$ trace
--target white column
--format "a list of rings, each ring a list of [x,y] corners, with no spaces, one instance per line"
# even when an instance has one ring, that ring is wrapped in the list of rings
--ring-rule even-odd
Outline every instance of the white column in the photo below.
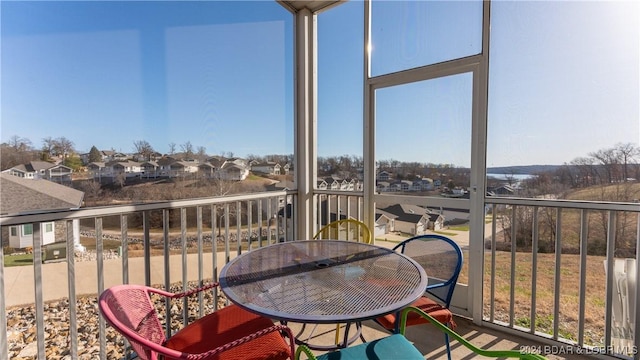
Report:
[[[296,118],[294,122],[295,129],[295,178],[298,191],[298,202],[295,208],[296,214],[297,239],[311,239],[313,230],[314,200],[313,196],[315,177],[317,173],[317,147],[316,143],[317,135],[316,117],[317,111],[316,96],[316,17],[309,9],[302,9],[295,14],[295,61],[296,65],[295,100],[296,107],[295,112]]]

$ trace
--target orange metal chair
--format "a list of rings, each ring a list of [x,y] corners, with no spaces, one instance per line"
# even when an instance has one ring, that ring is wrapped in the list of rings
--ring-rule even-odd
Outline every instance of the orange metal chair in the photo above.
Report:
[[[295,349],[293,334],[288,327],[274,324],[270,319],[251,313],[235,305],[229,305],[189,324],[167,339],[150,294],[155,294],[172,299],[182,298],[219,285],[216,283],[184,293],[172,293],[151,287],[136,285],[120,285],[109,288],[99,296],[99,309],[106,321],[128,340],[141,360],[173,359],[260,360],[276,360],[293,359]],[[282,336],[288,336],[288,344]]]

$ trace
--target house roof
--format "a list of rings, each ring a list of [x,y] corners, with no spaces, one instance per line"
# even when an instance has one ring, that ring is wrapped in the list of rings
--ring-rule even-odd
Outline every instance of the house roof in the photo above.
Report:
[[[375,212],[375,217],[376,221],[380,218],[378,217],[384,216],[390,219],[396,219],[398,216],[388,212],[380,209],[376,209]]]
[[[396,215],[398,220],[401,221],[416,223],[422,219],[427,213],[426,209],[416,205],[402,204],[395,204],[382,209],[380,210]]]
[[[41,170],[45,170],[53,167],[57,165],[55,164],[44,161],[32,161],[26,164],[21,164],[17,165],[12,168],[13,169],[23,172],[37,172]]]
[[[84,192],[46,180],[31,180],[3,173],[0,176],[0,214],[15,214],[32,212],[36,211],[63,210],[80,208],[83,202]]]

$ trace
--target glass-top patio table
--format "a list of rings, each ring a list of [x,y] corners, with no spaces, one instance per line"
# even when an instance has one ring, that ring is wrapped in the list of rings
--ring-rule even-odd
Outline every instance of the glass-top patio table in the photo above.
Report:
[[[427,283],[427,275],[421,266],[409,258],[390,249],[368,244],[338,240],[314,240],[279,243],[247,252],[230,261],[222,270],[220,276],[220,288],[230,300],[248,310],[284,322],[315,323],[347,323],[344,342],[337,346],[346,346],[357,338],[348,339],[349,323],[356,323],[360,335],[360,322],[396,311],[412,303],[424,293]],[[314,346],[323,350],[330,347]]]

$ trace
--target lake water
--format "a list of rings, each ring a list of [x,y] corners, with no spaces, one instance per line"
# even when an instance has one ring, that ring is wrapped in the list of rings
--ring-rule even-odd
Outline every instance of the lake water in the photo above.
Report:
[[[491,173],[487,173],[487,177],[491,177],[500,180],[508,180],[508,178],[515,179],[516,181],[520,181],[524,180],[529,179],[535,176],[536,175],[524,174],[503,174]]]

